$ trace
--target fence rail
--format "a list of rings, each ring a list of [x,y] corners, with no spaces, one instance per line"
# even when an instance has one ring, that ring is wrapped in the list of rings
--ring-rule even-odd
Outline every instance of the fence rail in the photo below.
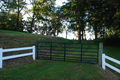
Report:
[[[106,67],[104,66],[106,66],[114,70],[119,73],[120,73],[120,69],[117,68],[105,62],[105,59],[107,59],[114,62],[118,64],[120,64],[120,61],[119,61],[115,59],[105,55],[106,54],[102,54],[102,67],[105,71]]]
[[[0,68],[2,68],[3,60],[5,60],[15,58],[27,56],[33,55],[33,60],[35,60],[35,46],[31,46],[33,47],[27,47],[19,48],[5,49],[0,48]],[[30,50],[28,49],[32,49],[32,52],[31,53],[27,53],[23,54],[15,55],[3,57],[3,52],[8,52],[15,51],[26,50]]]

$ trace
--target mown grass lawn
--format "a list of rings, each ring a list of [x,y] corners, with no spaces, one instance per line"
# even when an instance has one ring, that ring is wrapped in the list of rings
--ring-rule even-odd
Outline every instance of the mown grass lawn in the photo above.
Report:
[[[29,64],[18,66],[20,67],[6,68],[0,69],[0,80],[107,80],[99,73],[99,69],[91,64],[79,63],[63,62],[43,61],[37,61],[37,62]],[[35,45],[37,41],[45,41],[50,42],[48,41],[57,42],[63,42],[68,43],[77,42],[75,41],[62,38],[56,37],[47,36],[34,34],[24,33],[19,32],[11,31],[0,30],[0,47],[7,48],[28,47],[27,46]],[[120,50],[118,48],[117,50],[114,48],[108,48],[106,53],[105,51],[105,53],[114,58],[118,59],[120,58],[118,53],[119,53]],[[85,51],[90,51],[92,50],[84,49],[82,50]],[[114,55],[113,57],[113,53],[115,53]],[[65,53],[69,53],[69,50],[68,52]],[[9,64],[5,65],[8,66],[8,65]],[[24,61],[23,59],[22,62]],[[16,63],[18,62],[17,60]],[[89,47],[91,47],[90,45]],[[93,49],[92,51],[94,51]],[[117,51],[118,49],[119,51]],[[15,54],[17,54],[16,52]],[[76,54],[78,54],[77,52]],[[112,50],[114,51],[111,51]],[[114,52],[115,51],[117,52]],[[110,55],[109,54],[110,52]]]
[[[33,34],[27,33],[14,31],[0,30],[0,47],[7,48],[13,48],[26,47],[34,45],[36,45],[38,41],[43,41],[48,42],[52,41],[50,42],[73,42],[73,40],[65,39],[60,37],[46,36],[47,35]]]
[[[83,63],[79,63],[65,62],[57,61],[59,62],[51,61],[37,61],[37,62],[29,64],[24,65],[17,67],[6,69],[5,68],[0,70],[0,80],[105,80],[105,78],[99,74],[99,72],[98,68],[94,66],[91,64]]]

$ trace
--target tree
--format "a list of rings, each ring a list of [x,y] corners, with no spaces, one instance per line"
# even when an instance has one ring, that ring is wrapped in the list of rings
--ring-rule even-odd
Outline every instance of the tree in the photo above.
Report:
[[[2,3],[2,7],[1,10],[2,10],[8,13],[7,17],[10,17],[8,15],[11,15],[14,14],[15,15],[16,13],[17,17],[14,17],[12,16],[13,18],[16,18],[15,20],[12,19],[14,21],[16,20],[16,22],[13,22],[14,24],[16,24],[14,27],[17,27],[13,29],[16,29],[16,31],[23,31],[23,25],[22,25],[22,14],[20,13],[21,11],[22,10],[25,4],[25,2],[23,0],[2,0],[3,3]],[[11,26],[11,27],[13,27]],[[12,29],[12,28],[11,29]]]
[[[61,9],[62,8],[57,8],[55,12],[51,15],[51,20],[50,18],[51,22],[51,26],[53,30],[52,31],[53,35],[56,36],[63,31],[62,26],[62,20],[64,20],[64,15]]]
[[[73,23],[71,27],[74,29],[72,30],[77,30],[78,34],[78,42],[81,43],[81,36],[83,40],[83,33],[86,23],[86,13],[88,5],[88,1],[86,0],[71,0],[70,2],[66,3],[67,4],[63,6],[63,7],[65,11],[66,16],[68,17],[69,14],[71,21],[69,21]],[[74,24],[76,21],[76,27]]]
[[[48,18],[51,12],[51,10],[55,2],[55,0],[40,0],[42,1],[38,0],[33,0],[31,1],[32,5],[32,9],[29,10],[30,13],[31,11],[33,16],[31,18],[31,28],[29,29],[31,29],[30,33],[32,33],[32,27],[34,26],[34,22],[37,21],[43,20],[41,21],[44,22],[48,21]]]
[[[25,6],[23,6],[27,4],[26,3],[25,4],[26,0],[25,1],[24,3],[23,0],[19,0],[15,3],[17,3],[17,24],[16,28],[17,26],[17,31],[23,31],[23,27],[24,26],[20,25],[20,16],[23,16],[21,15],[23,14],[20,15],[20,13]]]
[[[115,27],[118,31],[119,29],[120,28],[116,26],[119,26],[119,24],[115,25],[117,20],[116,21],[115,15],[119,12],[117,12],[119,9],[119,4],[118,0],[113,1],[111,0],[112,1],[108,0],[100,0],[96,1],[91,1],[90,4],[88,12],[90,14],[88,15],[89,21],[89,26],[90,24],[89,28],[90,27],[92,26],[95,33],[95,38],[96,40],[98,36],[97,36],[99,32],[101,38],[105,38],[103,37],[109,33],[106,31],[110,31],[110,34],[115,34],[112,32],[118,32],[113,30],[115,30]]]

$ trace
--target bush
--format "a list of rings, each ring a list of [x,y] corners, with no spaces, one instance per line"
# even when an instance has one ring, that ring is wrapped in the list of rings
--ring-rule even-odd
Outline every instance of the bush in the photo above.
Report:
[[[97,43],[98,44],[102,42],[104,44],[105,44],[105,40],[103,39],[95,39],[94,38],[93,43]]]
[[[106,38],[105,41],[105,45],[108,46],[112,45],[113,46],[120,46],[120,38]]]
[[[105,46],[117,46],[118,47],[119,46],[120,48],[120,38],[107,38],[103,39],[97,39],[93,40],[93,43],[97,43],[98,44],[102,42],[104,45]]]

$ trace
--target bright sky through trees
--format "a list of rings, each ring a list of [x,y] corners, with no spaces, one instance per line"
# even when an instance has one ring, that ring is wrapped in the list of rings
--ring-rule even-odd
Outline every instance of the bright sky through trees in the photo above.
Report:
[[[63,2],[67,2],[67,0],[56,0],[56,6],[62,6],[63,4]],[[77,39],[77,37],[72,33],[68,33],[67,38],[70,39]],[[64,30],[63,33],[62,33],[57,36],[61,37],[66,38],[66,32]]]
[[[56,8],[58,6],[62,6],[64,2],[67,2],[67,0],[56,0],[56,6],[55,4]],[[69,39],[77,39],[77,38],[72,32],[68,32],[67,37]],[[94,39],[93,35],[90,33],[89,34],[87,30],[85,33],[86,35],[86,39],[91,39],[89,38]],[[32,5],[30,5],[30,1],[28,0],[25,1],[29,4],[25,7],[27,7],[27,9],[31,9],[32,7]],[[63,37],[66,38],[66,33],[67,32],[63,31],[64,32],[58,35],[59,37]],[[29,13],[23,16],[25,17],[22,19],[27,20],[27,17],[33,16],[31,15],[33,14]],[[23,9],[22,14],[24,11]],[[1,0],[0,0],[0,2],[1,4]],[[64,26],[66,26],[65,24]],[[76,32],[75,34],[77,34]],[[42,27],[42,24],[41,25]]]
[[[66,2],[68,1],[66,0],[56,0],[56,5],[60,6],[64,5],[61,3]]]
[[[87,40],[91,38],[92,39],[94,39],[94,37],[92,33],[88,33],[88,31],[85,31],[86,37]],[[67,38],[70,39],[79,39],[72,33],[68,32]],[[61,3],[66,2],[68,1],[66,0],[56,0],[56,6],[62,6],[63,4]],[[66,38],[66,32],[64,30],[63,33],[62,33],[57,36],[62,37]],[[77,34],[77,33],[76,32],[76,34]]]

